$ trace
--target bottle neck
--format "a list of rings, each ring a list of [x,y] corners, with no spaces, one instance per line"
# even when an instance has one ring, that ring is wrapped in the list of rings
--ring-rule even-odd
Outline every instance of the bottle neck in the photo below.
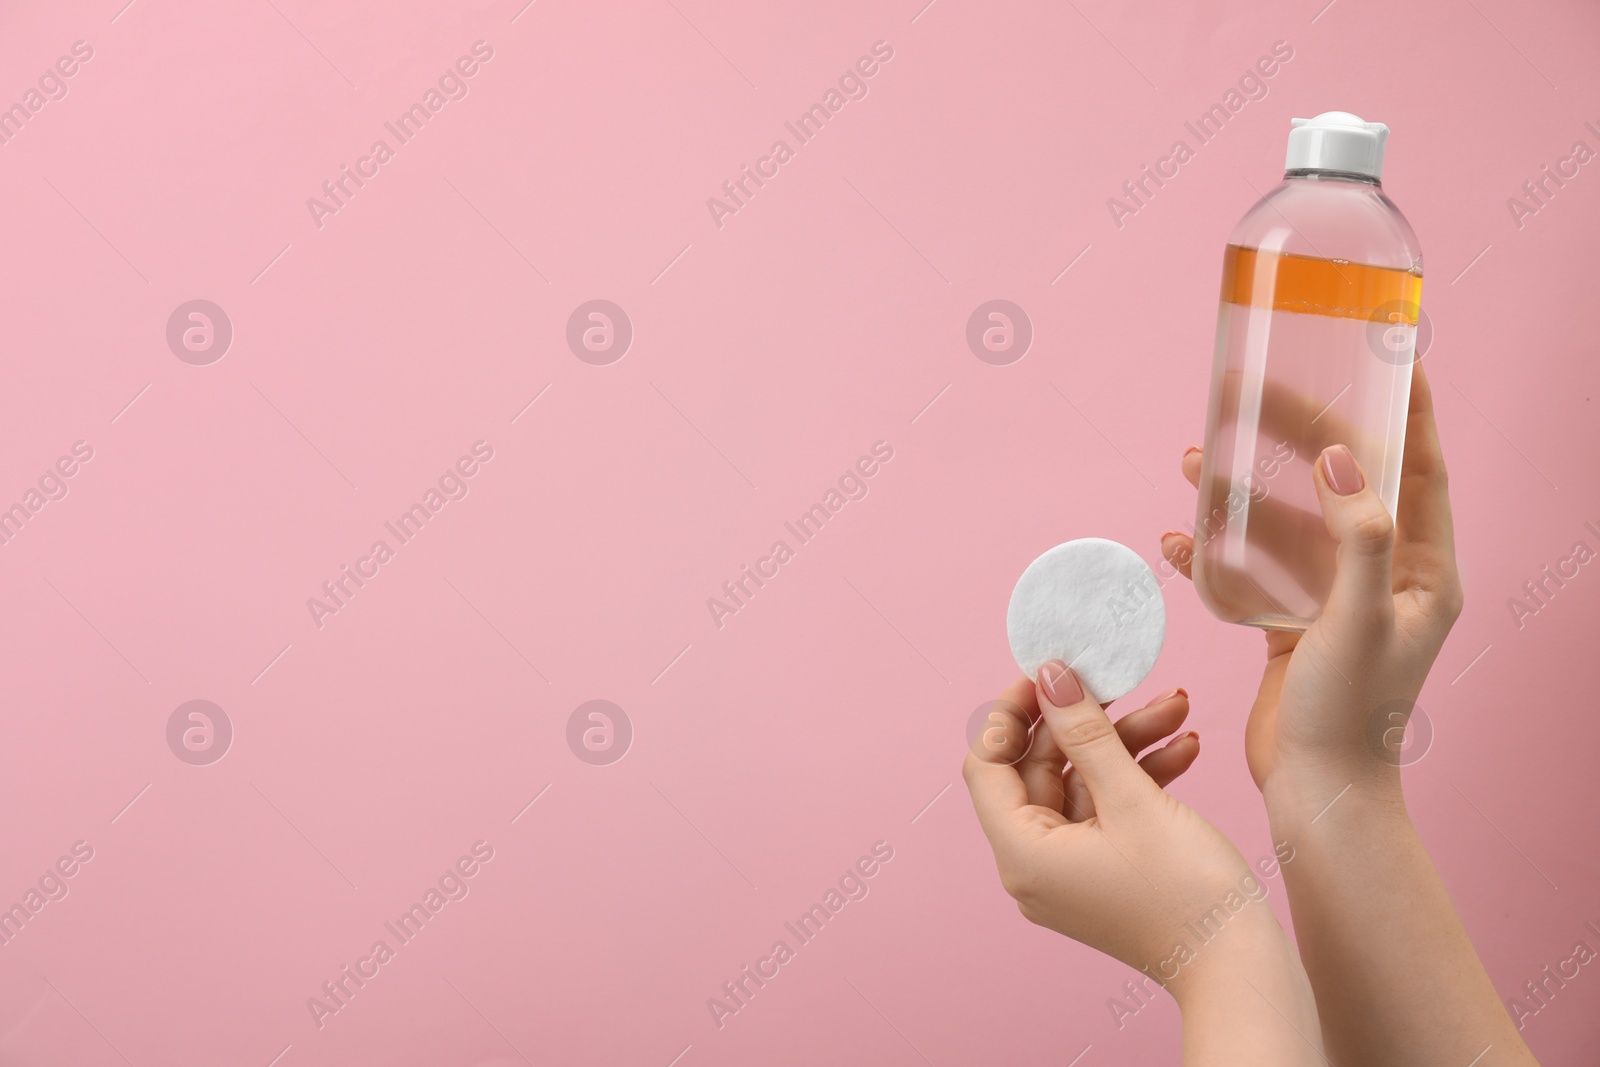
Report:
[[[1357,183],[1381,188],[1381,181],[1374,176],[1350,172],[1313,169],[1292,169],[1285,172],[1284,180],[1297,179]]]

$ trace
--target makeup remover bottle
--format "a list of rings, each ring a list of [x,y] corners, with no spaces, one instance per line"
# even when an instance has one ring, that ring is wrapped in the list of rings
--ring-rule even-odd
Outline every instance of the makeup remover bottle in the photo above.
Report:
[[[1318,616],[1331,583],[1336,549],[1321,517],[1311,471],[1324,447],[1347,445],[1392,515],[1396,507],[1420,304],[1422,256],[1412,228],[1380,186],[1387,127],[1344,112],[1292,120],[1284,181],[1255,204],[1233,230],[1226,245],[1197,514],[1192,575],[1206,608],[1222,620],[1277,630],[1302,631]]]

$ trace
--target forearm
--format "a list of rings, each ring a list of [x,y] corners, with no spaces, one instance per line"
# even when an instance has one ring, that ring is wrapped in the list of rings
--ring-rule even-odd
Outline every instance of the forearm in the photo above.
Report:
[[[1256,903],[1249,910],[1259,909],[1260,921],[1236,922],[1213,941],[1196,946],[1182,985],[1173,989],[1183,1016],[1183,1062],[1186,1067],[1325,1067],[1316,1005],[1309,980],[1292,943],[1264,903]]]
[[[1302,959],[1315,993],[1330,1059],[1337,1064],[1473,1067],[1536,1063],[1511,1022],[1406,811],[1397,767],[1382,765],[1348,773],[1278,774],[1263,792],[1275,840],[1287,842],[1295,851],[1282,868]]]

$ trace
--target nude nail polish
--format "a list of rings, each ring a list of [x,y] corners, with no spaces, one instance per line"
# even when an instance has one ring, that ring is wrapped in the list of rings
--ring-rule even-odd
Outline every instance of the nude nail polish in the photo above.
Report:
[[[1038,679],[1046,697],[1053,706],[1059,708],[1069,707],[1081,701],[1084,695],[1082,687],[1075,673],[1062,660],[1050,660],[1040,668]]]
[[[1325,479],[1337,495],[1348,496],[1358,492],[1365,486],[1365,481],[1359,466],[1350,450],[1345,446],[1341,444],[1329,447],[1322,454],[1322,466]]]

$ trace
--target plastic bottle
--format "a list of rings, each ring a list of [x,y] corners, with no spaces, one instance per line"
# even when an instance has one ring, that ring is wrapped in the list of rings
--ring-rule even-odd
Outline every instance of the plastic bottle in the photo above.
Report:
[[[1328,112],[1309,120],[1296,118],[1290,131],[1285,179],[1246,214],[1228,237],[1195,530],[1194,585],[1207,608],[1222,620],[1278,630],[1303,631],[1320,612],[1332,577],[1335,546],[1320,514],[1311,471],[1322,450],[1333,443],[1347,445],[1391,513],[1395,513],[1420,303],[1422,258],[1416,237],[1402,214],[1382,191],[1380,177],[1388,128],[1344,112]]]

